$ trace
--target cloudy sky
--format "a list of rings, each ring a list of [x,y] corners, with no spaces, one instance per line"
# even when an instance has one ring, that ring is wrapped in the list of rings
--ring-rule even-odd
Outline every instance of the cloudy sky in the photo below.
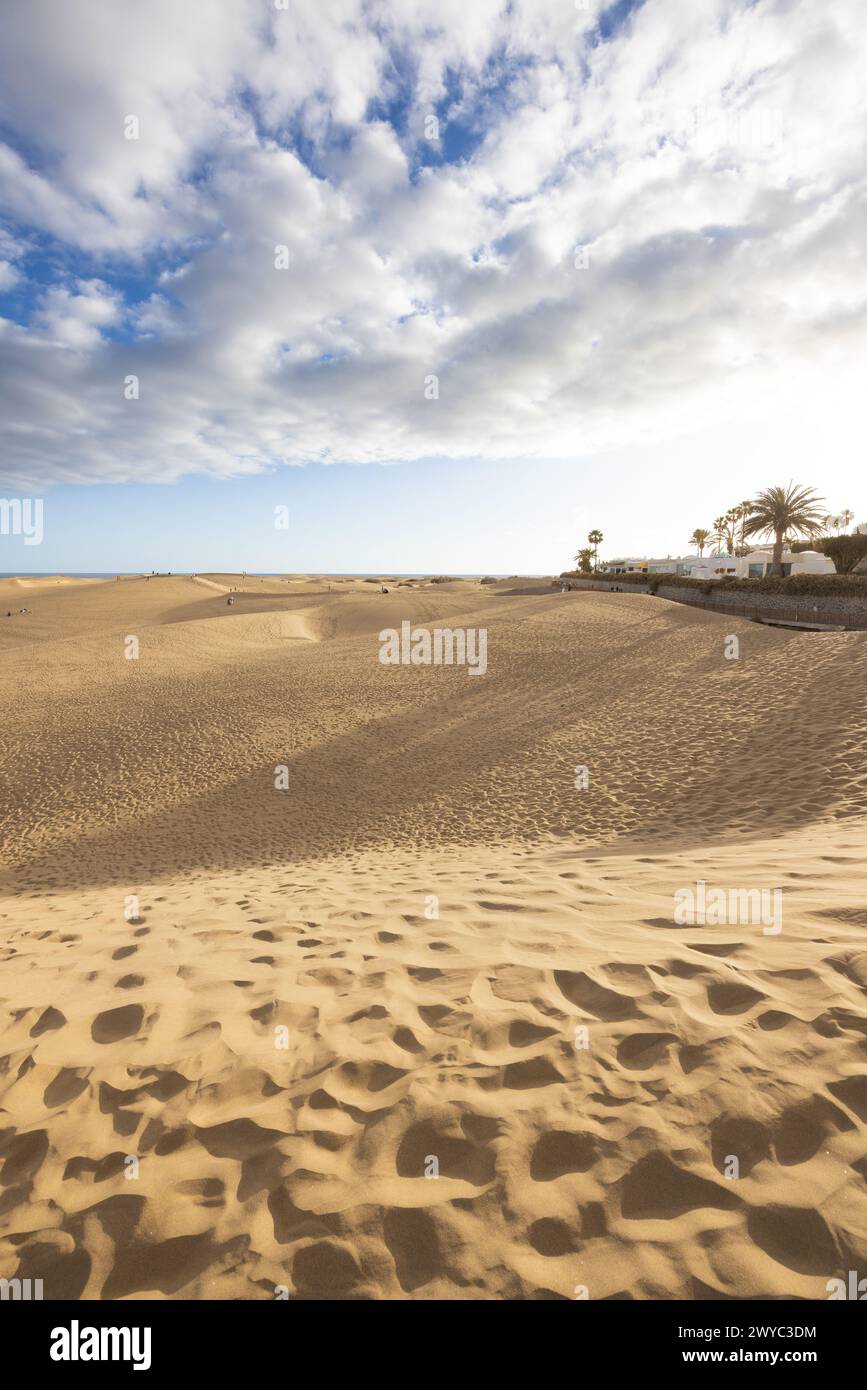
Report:
[[[5,496],[45,496],[46,540],[39,548],[0,536],[0,569],[230,568],[548,571],[565,567],[589,527],[600,525],[610,552],[682,553],[691,530],[764,485],[798,479],[867,520],[863,435],[867,197],[867,29],[861,0],[285,0],[30,0],[4,6],[0,69],[0,488]],[[275,532],[273,506],[289,506],[290,528]]]

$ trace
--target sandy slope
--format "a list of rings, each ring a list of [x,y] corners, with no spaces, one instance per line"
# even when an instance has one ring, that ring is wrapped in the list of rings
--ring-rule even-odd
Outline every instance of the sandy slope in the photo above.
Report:
[[[867,946],[864,636],[785,633],[635,595],[528,593],[468,582],[381,593],[358,582],[211,576],[48,588],[28,601],[34,613],[0,623],[4,849],[0,914],[0,1276],[43,1277],[46,1297],[272,1297],[279,1286],[300,1297],[571,1297],[584,1285],[592,1298],[824,1297],[827,1279],[867,1267]],[[489,672],[381,666],[377,633],[400,622],[487,627]],[[722,886],[783,889],[783,931],[767,936],[758,924],[675,926],[672,895],[701,878]],[[724,637],[739,634],[741,660],[724,660]],[[140,897],[140,921],[123,916],[129,894]],[[128,635],[139,637],[139,660],[123,657]],[[289,790],[274,789],[277,766],[289,768]],[[575,788],[576,765],[588,766],[590,787]]]

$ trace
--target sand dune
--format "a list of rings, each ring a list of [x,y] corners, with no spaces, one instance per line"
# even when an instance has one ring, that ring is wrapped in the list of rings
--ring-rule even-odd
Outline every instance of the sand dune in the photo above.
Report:
[[[3,658],[3,861],[0,906],[0,1277],[43,1277],[46,1297],[313,1298],[575,1298],[824,1297],[828,1279],[867,1266],[867,1081],[865,638],[860,634],[791,634],[631,594],[510,593],[515,583],[423,585],[383,595],[361,581],[213,576],[132,579],[40,591],[30,614],[0,623]],[[488,629],[488,669],[381,666],[377,633],[404,620]],[[782,927],[675,923],[674,894],[696,883],[781,891]],[[740,637],[740,660],[723,656],[730,633]],[[140,643],[137,661],[123,655],[130,634]]]

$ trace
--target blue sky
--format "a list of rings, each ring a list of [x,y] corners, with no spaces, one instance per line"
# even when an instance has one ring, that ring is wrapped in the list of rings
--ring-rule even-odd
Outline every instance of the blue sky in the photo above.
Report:
[[[605,536],[602,554],[688,554],[688,538],[697,525],[706,527],[734,501],[750,496],[765,474],[763,454],[746,452],[754,431],[746,430],[734,458],[720,453],[707,461],[708,478],[696,464],[696,450],[708,447],[708,440],[683,439],[650,467],[648,450],[637,446],[575,463],[571,460],[424,460],[395,465],[340,465],[281,468],[241,480],[195,477],[168,484],[61,486],[45,494],[43,544],[27,547],[22,536],[0,536],[0,573],[203,571],[378,573],[558,573],[569,566],[590,529],[600,528]],[[852,490],[827,497],[834,511],[850,504]],[[277,528],[277,509],[286,507],[289,526]],[[665,520],[647,524],[663,508]]]
[[[516,553],[538,557],[529,567],[540,573],[567,565],[580,535],[582,498],[588,498],[588,477],[581,485],[563,461],[539,462],[530,494],[523,462],[434,460],[393,467],[334,466],[285,469],[237,482],[205,478],[186,479],[175,485],[60,487],[45,500],[45,539],[40,547],[26,547],[20,537],[0,538],[3,572],[59,572],[84,568],[107,572],[179,568],[210,570],[371,572],[384,566],[397,571],[488,573]],[[100,538],[83,565],[79,539],[85,533]],[[276,529],[277,507],[288,508],[289,528]]]
[[[593,525],[618,552],[681,553],[691,530],[761,487],[795,478],[866,520],[859,374],[864,348],[863,26],[856,0],[816,8],[806,0],[591,0],[577,7],[562,0],[441,0],[434,9],[411,0],[295,0],[285,11],[257,0],[214,0],[207,13],[166,0],[131,6],[107,0],[33,1],[6,14],[0,65],[0,495],[45,497],[47,532],[40,548],[0,534],[0,570],[265,569],[537,572],[562,568]],[[273,530],[276,504],[290,506],[289,532]]]

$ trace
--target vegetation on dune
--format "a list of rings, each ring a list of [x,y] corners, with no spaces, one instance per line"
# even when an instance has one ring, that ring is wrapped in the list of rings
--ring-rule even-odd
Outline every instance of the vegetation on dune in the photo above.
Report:
[[[757,538],[770,538],[774,546],[773,563],[775,574],[780,575],[782,550],[797,536],[816,537],[827,524],[842,519],[829,517],[821,508],[823,500],[813,489],[791,483],[786,487],[770,487],[759,493],[755,498],[742,501],[715,519],[710,532],[698,527],[690,538],[700,557],[708,540],[713,542],[717,554],[745,556]],[[851,512],[845,512],[844,517],[852,518]]]
[[[588,534],[587,539],[588,543],[587,547],[580,549],[574,558],[578,561],[582,573],[590,573],[598,568],[598,548],[604,539],[603,533],[598,529],[593,529]]]
[[[742,532],[745,539],[757,537],[773,537],[772,576],[782,576],[782,555],[786,539],[801,536],[812,538],[820,534],[828,514],[821,509],[823,500],[814,489],[790,483],[788,487],[776,486],[765,489],[750,504],[750,514],[743,519]]]
[[[710,533],[702,532],[706,537],[715,543],[717,553],[739,555],[747,553],[748,548],[744,532],[745,523],[753,505],[751,501],[745,500],[732,507],[724,514],[715,519]],[[692,540],[699,534],[700,527],[693,535]]]
[[[619,584],[638,584],[655,593],[661,585],[701,589],[706,595],[716,590],[803,595],[829,595],[867,597],[867,534],[845,534],[856,515],[849,507],[834,515],[824,510],[824,500],[813,488],[791,482],[786,486],[767,487],[750,500],[742,501],[715,519],[711,528],[696,527],[689,538],[700,559],[708,546],[711,556],[745,556],[763,542],[772,544],[771,572],[761,578],[736,577],[732,575],[696,578],[666,573],[631,572],[608,576]],[[786,549],[796,554],[813,548],[833,561],[837,574],[807,574],[783,575],[782,555]],[[601,531],[594,529],[588,533],[586,545],[574,556],[578,568],[561,572],[561,579],[594,577],[599,573],[598,548],[604,539]]]
[[[689,539],[699,558],[704,557],[706,546],[711,556],[745,556],[760,544],[770,541],[772,548],[771,578],[783,578],[782,554],[787,549],[794,553],[815,549],[833,560],[838,576],[864,569],[867,558],[867,535],[844,533],[856,517],[849,507],[836,515],[823,510],[824,500],[813,488],[790,482],[788,486],[769,486],[751,499],[740,502],[715,519],[710,528],[696,526]],[[580,549],[576,555],[579,570],[564,572],[566,577],[598,571],[598,544],[603,540],[601,532],[593,531],[588,535],[589,547]],[[648,582],[648,575],[625,574],[616,576],[628,582]],[[744,579],[744,583],[754,587],[760,582],[755,579]],[[666,583],[675,576],[665,576]]]
[[[641,586],[655,594],[660,587],[692,589],[707,594],[720,592],[772,593],[797,597],[801,596],[840,597],[850,596],[867,599],[867,575],[845,574],[800,574],[789,576],[767,576],[763,578],[745,579],[728,576],[713,581],[670,574],[649,574],[631,573],[600,577],[584,575],[578,571],[565,571],[560,579],[589,579],[596,583]]]
[[[863,534],[824,536],[810,541],[794,542],[791,547],[794,553],[810,548],[815,548],[832,559],[839,574],[846,574],[854,570],[856,566],[867,557],[867,535]]]
[[[598,529],[593,529],[588,534],[587,538],[589,546],[593,547],[594,563],[594,568],[598,568],[598,548],[604,539],[603,533]]]

